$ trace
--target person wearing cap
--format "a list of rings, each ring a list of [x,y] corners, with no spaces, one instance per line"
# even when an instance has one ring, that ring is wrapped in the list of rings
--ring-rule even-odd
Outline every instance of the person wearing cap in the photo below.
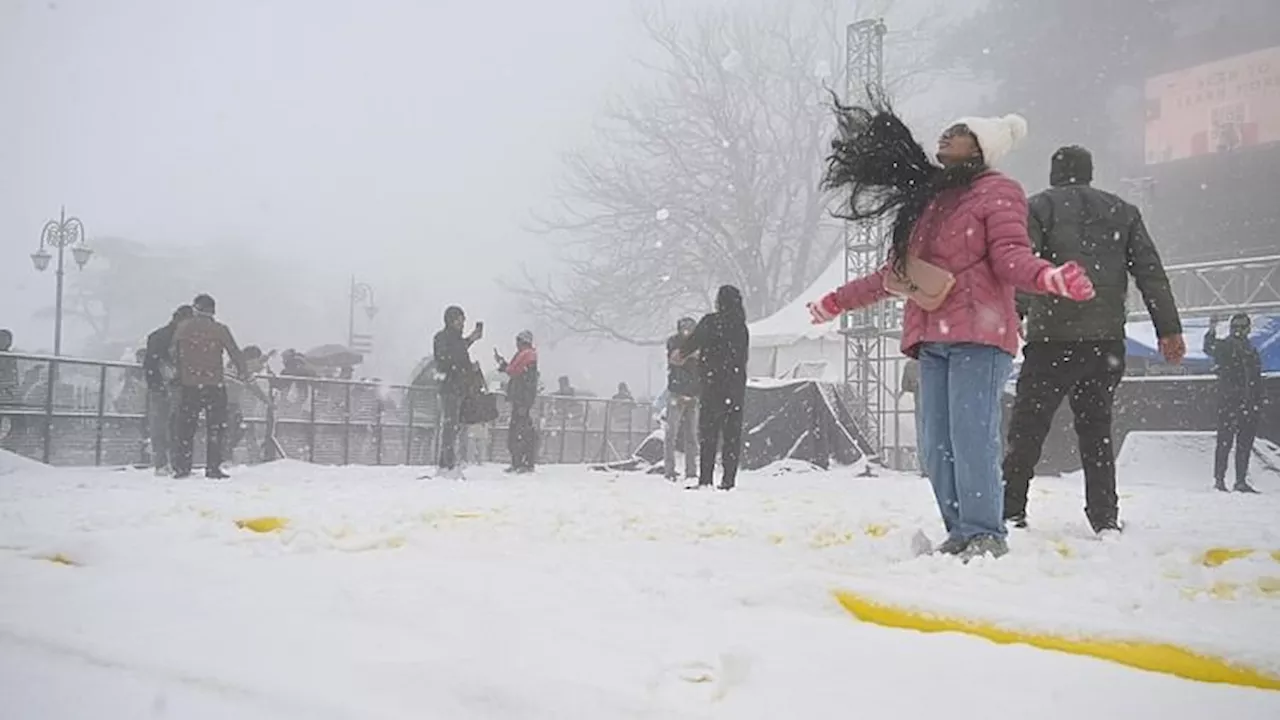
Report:
[[[692,317],[682,317],[677,322],[677,332],[667,339],[668,374],[664,447],[664,473],[667,480],[675,483],[678,479],[676,464],[677,448],[684,453],[685,481],[692,481],[698,477],[699,440],[699,397],[701,390],[699,361],[697,356],[681,357],[679,351],[683,343],[692,335],[697,323]]]
[[[511,465],[506,471],[520,473],[530,473],[534,470],[536,459],[537,433],[532,417],[532,410],[537,398],[539,381],[536,349],[531,331],[523,330],[516,337],[517,352],[508,362],[495,347],[494,355],[499,371],[508,375],[507,398],[511,408],[511,417],[509,422],[508,443]]]
[[[478,322],[470,335],[463,335],[466,319],[463,309],[457,306],[449,306],[444,313],[444,327],[433,337],[433,350],[441,407],[441,428],[438,467],[442,474],[462,479],[457,467],[457,449],[461,426],[461,407],[467,388],[468,377],[473,370],[473,363],[469,351],[471,346],[483,336],[483,325]]]
[[[1215,488],[1226,493],[1225,477],[1233,444],[1235,449],[1235,492],[1258,493],[1246,478],[1265,398],[1262,376],[1260,353],[1250,340],[1251,320],[1247,314],[1239,313],[1230,317],[1228,337],[1217,338],[1218,317],[1212,318],[1202,346],[1205,354],[1214,360],[1219,400],[1217,437],[1214,468]]]
[[[1090,280],[1077,262],[1055,265],[1034,255],[1028,235],[1026,195],[1015,181],[994,169],[1027,133],[1027,122],[1018,115],[961,118],[949,124],[939,138],[935,157],[931,159],[886,102],[874,97],[869,107],[836,105],[840,134],[833,143],[824,186],[849,189],[842,215],[855,221],[893,216],[888,256],[881,269],[850,282],[809,304],[814,323],[830,322],[843,312],[862,308],[900,293],[905,299],[901,337],[901,352],[920,361],[919,385],[927,472],[948,537],[936,550],[968,560],[983,555],[998,557],[1007,552],[1000,470],[1002,395],[1019,342],[1019,324],[1014,302],[1016,290],[1086,301],[1094,295]],[[928,277],[949,279],[951,284],[934,283],[926,296],[920,283]]]
[[[1093,187],[1093,156],[1083,147],[1069,146],[1056,150],[1050,164],[1050,188],[1031,197],[1029,204],[1029,237],[1038,256],[1053,263],[1076,262],[1084,266],[1097,292],[1092,300],[1077,303],[1051,295],[1018,297],[1019,313],[1026,318],[1026,341],[1009,428],[1003,468],[1006,521],[1018,528],[1026,528],[1028,491],[1055,413],[1066,397],[1073,413],[1085,481],[1085,515],[1096,534],[1121,532],[1111,423],[1115,394],[1125,370],[1127,302],[1130,275],[1140,291],[1160,342],[1158,347],[1168,363],[1179,364],[1186,351],[1179,314],[1163,264],[1138,208],[1113,194]]]
[[[168,475],[172,473],[171,458],[171,440],[173,436],[174,407],[178,399],[177,382],[177,368],[172,355],[172,343],[175,331],[180,323],[193,317],[194,311],[190,305],[182,305],[175,310],[169,322],[149,334],[146,341],[145,353],[142,363],[147,389],[147,419],[152,462],[156,475]]]
[[[207,435],[205,474],[207,478],[224,479],[230,477],[221,468],[228,417],[228,399],[224,373],[224,353],[228,356],[241,378],[247,378],[249,374],[242,354],[229,328],[215,319],[216,305],[212,296],[201,294],[193,300],[193,317],[180,322],[175,329],[170,352],[176,363],[179,389],[179,396],[175,422],[176,451],[171,458],[174,478],[185,478],[191,474],[195,431],[202,411],[205,419]]]

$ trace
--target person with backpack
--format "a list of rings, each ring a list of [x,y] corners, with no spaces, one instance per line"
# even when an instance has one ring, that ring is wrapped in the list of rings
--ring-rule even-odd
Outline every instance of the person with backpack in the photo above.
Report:
[[[1085,303],[1054,295],[1020,296],[1019,311],[1026,319],[1026,339],[1008,431],[1007,450],[1003,462],[1005,520],[1016,528],[1026,528],[1028,490],[1056,411],[1066,396],[1073,412],[1085,482],[1085,516],[1096,534],[1121,532],[1111,423],[1115,394],[1125,370],[1128,282],[1131,275],[1142,295],[1159,339],[1159,349],[1169,363],[1180,363],[1186,351],[1178,310],[1161,259],[1137,208],[1114,195],[1092,187],[1093,169],[1092,155],[1079,145],[1057,149],[1051,160],[1050,188],[1030,198],[1028,228],[1031,245],[1040,258],[1055,264],[1076,263],[1086,268],[1097,294]]]
[[[539,377],[537,361],[537,350],[533,343],[533,333],[526,329],[516,336],[517,351],[509,362],[494,348],[494,356],[499,371],[509,376],[506,393],[511,409],[508,438],[508,445],[511,462],[508,472],[529,473],[534,471],[536,459],[537,434],[532,415],[532,411],[537,399]]]
[[[701,373],[698,406],[699,419],[698,438],[700,442],[700,470],[697,485],[688,485],[691,489],[712,488],[717,454],[721,455],[723,475],[718,489],[731,490],[735,487],[742,449],[742,427],[746,385],[749,335],[741,291],[733,285],[722,285],[717,292],[715,312],[705,315],[697,324],[690,335],[682,340],[673,360],[684,363],[696,356]]]
[[[1247,314],[1239,313],[1231,316],[1229,335],[1224,338],[1217,338],[1217,327],[1221,319],[1214,317],[1204,338],[1203,350],[1214,362],[1214,369],[1217,376],[1218,406],[1218,424],[1214,467],[1215,489],[1222,492],[1228,492],[1225,482],[1227,467],[1233,445],[1235,449],[1235,481],[1233,489],[1238,492],[1254,494],[1258,492],[1247,480],[1249,465],[1265,398],[1262,377],[1260,353],[1250,340],[1251,320]]]
[[[834,142],[823,185],[850,189],[842,215],[854,221],[894,216],[886,263],[873,273],[855,279],[809,304],[814,323],[830,322],[841,314],[896,296],[905,298],[900,346],[904,355],[919,359],[919,383],[927,472],[947,535],[936,551],[969,560],[981,556],[999,557],[1008,553],[1000,473],[1002,395],[1020,341],[1014,290],[1088,300],[1095,292],[1084,269],[1074,261],[1058,266],[1034,256],[1027,232],[1027,199],[1019,184],[993,168],[1027,135],[1026,121],[1019,116],[961,118],[949,124],[940,137],[932,159],[888,105],[875,97],[868,107],[836,105],[840,135]]]
[[[180,394],[177,389],[177,369],[172,352],[173,337],[178,325],[194,316],[193,308],[189,305],[182,305],[175,310],[169,322],[148,335],[142,363],[147,392],[146,410],[152,463],[156,476],[172,475],[171,456],[171,440],[174,434],[174,408]]]
[[[474,364],[469,352],[471,346],[483,336],[483,323],[477,322],[473,331],[468,335],[463,335],[466,319],[463,309],[457,306],[451,306],[445,309],[444,318],[445,326],[433,337],[433,350],[440,402],[440,446],[437,465],[442,475],[461,478],[457,465],[458,442],[462,419],[461,412]]]

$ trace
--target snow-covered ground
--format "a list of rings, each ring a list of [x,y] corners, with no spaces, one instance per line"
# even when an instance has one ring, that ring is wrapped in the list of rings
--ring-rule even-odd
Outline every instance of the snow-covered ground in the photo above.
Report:
[[[920,528],[938,539],[937,519],[926,481],[913,476],[856,477],[851,471],[801,472],[783,467],[744,475],[734,493],[684,492],[653,476],[595,473],[582,468],[543,468],[536,477],[507,478],[495,468],[471,469],[468,483],[419,479],[415,468],[326,468],[283,462],[237,472],[227,484],[162,480],[136,471],[56,470],[25,464],[0,474],[0,718],[360,719],[403,718],[815,718],[819,717],[988,718],[1008,713],[1039,720],[1114,717],[1272,719],[1280,717],[1280,693],[1199,683],[1084,658],[950,634],[928,635],[861,624],[841,609],[830,594],[838,588],[1014,626],[1174,641],[1280,671],[1280,561],[1280,487],[1259,482],[1265,496],[1225,495],[1123,469],[1124,538],[1099,542],[1086,530],[1079,478],[1039,480],[1032,491],[1032,530],[1013,534],[1009,557],[963,565],[947,557],[912,557],[909,538]],[[238,528],[234,521],[258,516],[288,517],[284,530],[261,534]],[[1210,547],[1256,548],[1252,555],[1207,568],[1201,555]]]

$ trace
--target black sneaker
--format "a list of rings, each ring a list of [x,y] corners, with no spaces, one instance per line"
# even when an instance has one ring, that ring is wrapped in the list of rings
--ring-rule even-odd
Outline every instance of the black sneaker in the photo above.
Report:
[[[1225,481],[1221,479],[1215,481],[1214,489],[1221,492],[1229,492],[1229,490],[1225,484]]]
[[[969,540],[954,536],[948,536],[948,538],[942,541],[932,552],[948,555],[960,555],[968,547]]]
[[[1259,494],[1261,493],[1257,490],[1246,481],[1236,482],[1233,488],[1235,492],[1251,494]]]
[[[1027,516],[1025,512],[1007,516],[1004,518],[1007,525],[1011,526],[1018,529],[1025,529],[1028,527]]]
[[[1122,534],[1124,526],[1123,523],[1117,520],[1114,520],[1101,523],[1093,526],[1095,534],[1103,538],[1110,537],[1114,537]]]
[[[230,479],[231,476],[219,468],[215,468],[206,470],[205,477],[209,479],[216,479],[220,480],[225,479]]]

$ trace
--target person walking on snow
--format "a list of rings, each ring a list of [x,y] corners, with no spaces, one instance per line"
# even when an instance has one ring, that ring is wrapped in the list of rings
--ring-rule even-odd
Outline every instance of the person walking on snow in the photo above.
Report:
[[[1213,318],[1204,339],[1203,351],[1215,362],[1219,402],[1217,438],[1214,467],[1215,489],[1226,492],[1225,480],[1228,462],[1233,443],[1235,447],[1235,478],[1234,491],[1248,493],[1258,493],[1247,481],[1248,469],[1264,400],[1260,353],[1250,340],[1251,322],[1249,316],[1242,313],[1231,316],[1229,336],[1217,339],[1218,318]]]
[[[191,305],[184,305],[177,308],[168,323],[149,334],[146,341],[145,355],[142,363],[148,394],[146,409],[153,467],[157,475],[172,474],[171,458],[174,418],[174,406],[180,395],[177,389],[177,366],[171,353],[174,334],[180,323],[195,316]]]
[[[664,474],[667,480],[674,482],[678,479],[676,468],[676,452],[679,448],[685,455],[685,481],[692,481],[698,476],[699,448],[698,438],[700,378],[697,356],[681,357],[680,350],[682,345],[694,332],[696,321],[686,316],[677,322],[677,333],[668,338],[666,345],[668,356],[668,378],[665,408],[666,426],[664,433]]]
[[[228,397],[225,382],[223,356],[224,352],[229,356],[240,377],[247,380],[249,375],[243,356],[229,328],[215,319],[215,301],[210,295],[199,295],[192,302],[194,313],[192,318],[180,322],[174,332],[170,354],[176,361],[180,388],[175,426],[177,438],[176,455],[172,458],[174,478],[185,478],[191,474],[194,437],[200,414],[204,412],[207,434],[205,476],[214,479],[225,479],[229,477],[221,468],[228,417]]]
[[[438,467],[442,474],[462,478],[456,467],[459,434],[461,425],[461,407],[467,388],[468,377],[474,367],[468,349],[483,336],[483,323],[477,323],[471,335],[463,336],[466,319],[463,309],[455,305],[445,309],[444,318],[445,327],[433,337],[433,350],[436,372],[438,376],[441,414],[441,434]]]
[[[719,287],[716,299],[716,311],[703,317],[688,336],[682,340],[672,359],[682,364],[697,355],[701,372],[698,438],[700,442],[700,470],[698,483],[689,488],[712,488],[717,451],[721,453],[723,473],[720,489],[729,491],[735,487],[742,447],[742,417],[745,397],[749,336],[741,292],[731,284]]]
[[[1028,230],[1034,251],[1052,263],[1077,262],[1084,265],[1097,292],[1091,301],[1076,303],[1052,296],[1019,297],[1019,310],[1026,318],[1026,339],[1003,463],[1005,518],[1013,526],[1025,529],[1028,491],[1055,413],[1065,396],[1070,401],[1085,478],[1086,516],[1095,533],[1120,531],[1112,426],[1112,413],[1116,390],[1124,374],[1128,281],[1131,274],[1143,297],[1158,336],[1160,349],[1168,363],[1179,364],[1186,352],[1179,316],[1167,275],[1138,208],[1112,194],[1092,187],[1093,157],[1083,147],[1071,146],[1058,149],[1051,159],[1050,188],[1030,198]]]
[[[508,443],[511,465],[507,471],[519,473],[532,473],[535,466],[537,437],[531,411],[537,399],[538,383],[537,352],[533,342],[533,333],[525,329],[516,336],[517,352],[508,363],[495,348],[494,356],[499,371],[508,375],[507,398],[511,406],[511,417],[509,423]]]
[[[902,353],[920,360],[920,390],[929,477],[948,536],[937,550],[967,559],[981,555],[1000,556],[1007,552],[1000,482],[1001,396],[1018,344],[1019,325],[1014,302],[1015,289],[1088,301],[1094,290],[1084,270],[1073,261],[1058,267],[1033,255],[1027,233],[1027,200],[1019,184],[992,168],[1026,135],[1026,121],[1015,115],[998,118],[964,118],[951,123],[938,140],[937,167],[887,104],[877,99],[867,108],[836,105],[841,135],[834,141],[824,186],[850,188],[846,217],[859,221],[896,211],[887,263],[874,273],[855,279],[809,305],[814,323],[829,322],[842,313],[891,297],[891,289],[906,294],[901,342]],[[920,286],[930,275],[936,280],[943,273],[954,285]]]

